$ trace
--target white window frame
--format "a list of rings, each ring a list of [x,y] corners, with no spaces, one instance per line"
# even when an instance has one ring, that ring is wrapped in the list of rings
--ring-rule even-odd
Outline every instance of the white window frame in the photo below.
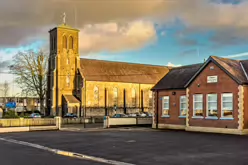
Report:
[[[180,97],[180,108],[179,117],[185,117],[188,115],[183,116],[185,115],[182,115],[182,111],[185,109],[182,108],[182,104],[186,104],[187,107],[187,96],[185,95],[181,96]],[[185,98],[185,102],[181,102],[181,101],[183,97]],[[187,112],[187,108],[186,106],[186,110]]]
[[[163,96],[162,99],[162,117],[169,117],[170,101],[170,97],[168,96]],[[167,105],[168,103],[168,108],[167,108],[163,105],[167,102],[164,101],[167,100],[168,100]],[[164,115],[164,110],[168,110],[168,115]],[[166,99],[166,98],[167,98],[168,99]]]
[[[210,93],[206,95],[206,118],[214,118],[218,119],[218,94],[216,93]],[[217,116],[209,116],[209,111],[208,107],[209,101],[208,99],[209,95],[216,95],[216,101],[211,101],[212,103],[216,103],[217,105],[217,110],[216,108],[217,112]]]
[[[234,119],[234,104],[233,106],[234,102],[233,93],[222,93],[221,96],[221,119]],[[223,114],[223,96],[226,95],[231,95],[232,97],[232,110],[230,110],[228,111],[232,111],[232,117],[225,117]]]
[[[203,94],[194,94],[193,97],[193,118],[203,118],[203,116],[196,116],[195,113],[196,109],[195,108],[195,102],[196,104],[195,98],[197,95],[201,95],[202,96],[202,100],[200,101],[196,101],[202,103],[202,112],[203,110]],[[203,113],[202,113],[203,115],[205,114]]]

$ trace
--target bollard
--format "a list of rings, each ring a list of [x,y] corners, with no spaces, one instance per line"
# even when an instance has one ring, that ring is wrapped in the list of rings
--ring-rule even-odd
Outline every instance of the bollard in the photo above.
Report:
[[[109,116],[104,116],[104,123],[103,128],[109,128]]]
[[[60,131],[61,129],[61,117],[55,117],[56,121],[56,126]]]

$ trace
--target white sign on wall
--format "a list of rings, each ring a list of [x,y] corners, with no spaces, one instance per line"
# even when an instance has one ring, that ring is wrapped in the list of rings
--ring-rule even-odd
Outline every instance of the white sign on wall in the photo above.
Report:
[[[218,82],[218,76],[208,76],[207,79],[207,83],[214,83]]]

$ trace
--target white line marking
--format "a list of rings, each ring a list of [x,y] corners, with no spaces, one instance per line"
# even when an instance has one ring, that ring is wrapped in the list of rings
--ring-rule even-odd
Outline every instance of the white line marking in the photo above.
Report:
[[[54,149],[37,144],[27,142],[23,141],[13,140],[15,139],[0,138],[0,140],[8,142],[17,144],[31,147],[47,151],[60,155],[72,157],[80,159],[95,161],[104,163],[108,164],[117,165],[135,165],[133,164],[128,163],[112,160],[110,160],[102,158],[91,156],[86,155],[77,153],[71,152],[55,149]]]

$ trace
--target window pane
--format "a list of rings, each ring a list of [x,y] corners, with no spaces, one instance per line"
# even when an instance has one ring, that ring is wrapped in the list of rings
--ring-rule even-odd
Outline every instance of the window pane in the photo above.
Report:
[[[217,109],[215,110],[208,110],[208,116],[216,116],[216,118],[218,113]]]
[[[233,108],[233,103],[231,102],[224,102],[223,104],[223,108],[222,106],[223,110],[232,110]]]
[[[163,110],[163,114],[161,115],[169,115],[169,110]]]
[[[164,102],[168,103],[169,101],[169,97],[163,97]]]
[[[186,116],[187,112],[187,109],[183,109],[182,111],[181,109],[181,113],[180,116]]]
[[[223,112],[223,117],[233,118],[233,111],[225,110]]]
[[[232,102],[233,101],[233,97],[232,94],[223,94],[222,98],[223,102]]]
[[[169,109],[169,104],[168,103],[164,103],[164,109]]]
[[[203,95],[201,94],[196,94],[198,95],[194,95],[194,116],[203,116],[203,102],[202,104],[203,99]]]
[[[186,109],[186,103],[181,103],[181,109]]]
[[[168,110],[169,108],[169,97],[168,96],[164,96],[163,99],[163,109],[164,109]]]
[[[217,102],[208,102],[208,110],[217,110]]]
[[[226,93],[222,95],[222,117],[228,117],[233,118],[233,94],[231,93]]]
[[[202,102],[196,102],[194,108],[195,109],[203,109]]]
[[[186,102],[186,96],[181,96],[180,99],[181,104],[182,102]]]
[[[194,95],[194,101],[202,101],[203,96],[201,95]]]
[[[195,110],[195,116],[203,116],[203,110],[202,109],[200,110]]]
[[[217,94],[208,94],[208,101],[211,102],[217,102]]]

